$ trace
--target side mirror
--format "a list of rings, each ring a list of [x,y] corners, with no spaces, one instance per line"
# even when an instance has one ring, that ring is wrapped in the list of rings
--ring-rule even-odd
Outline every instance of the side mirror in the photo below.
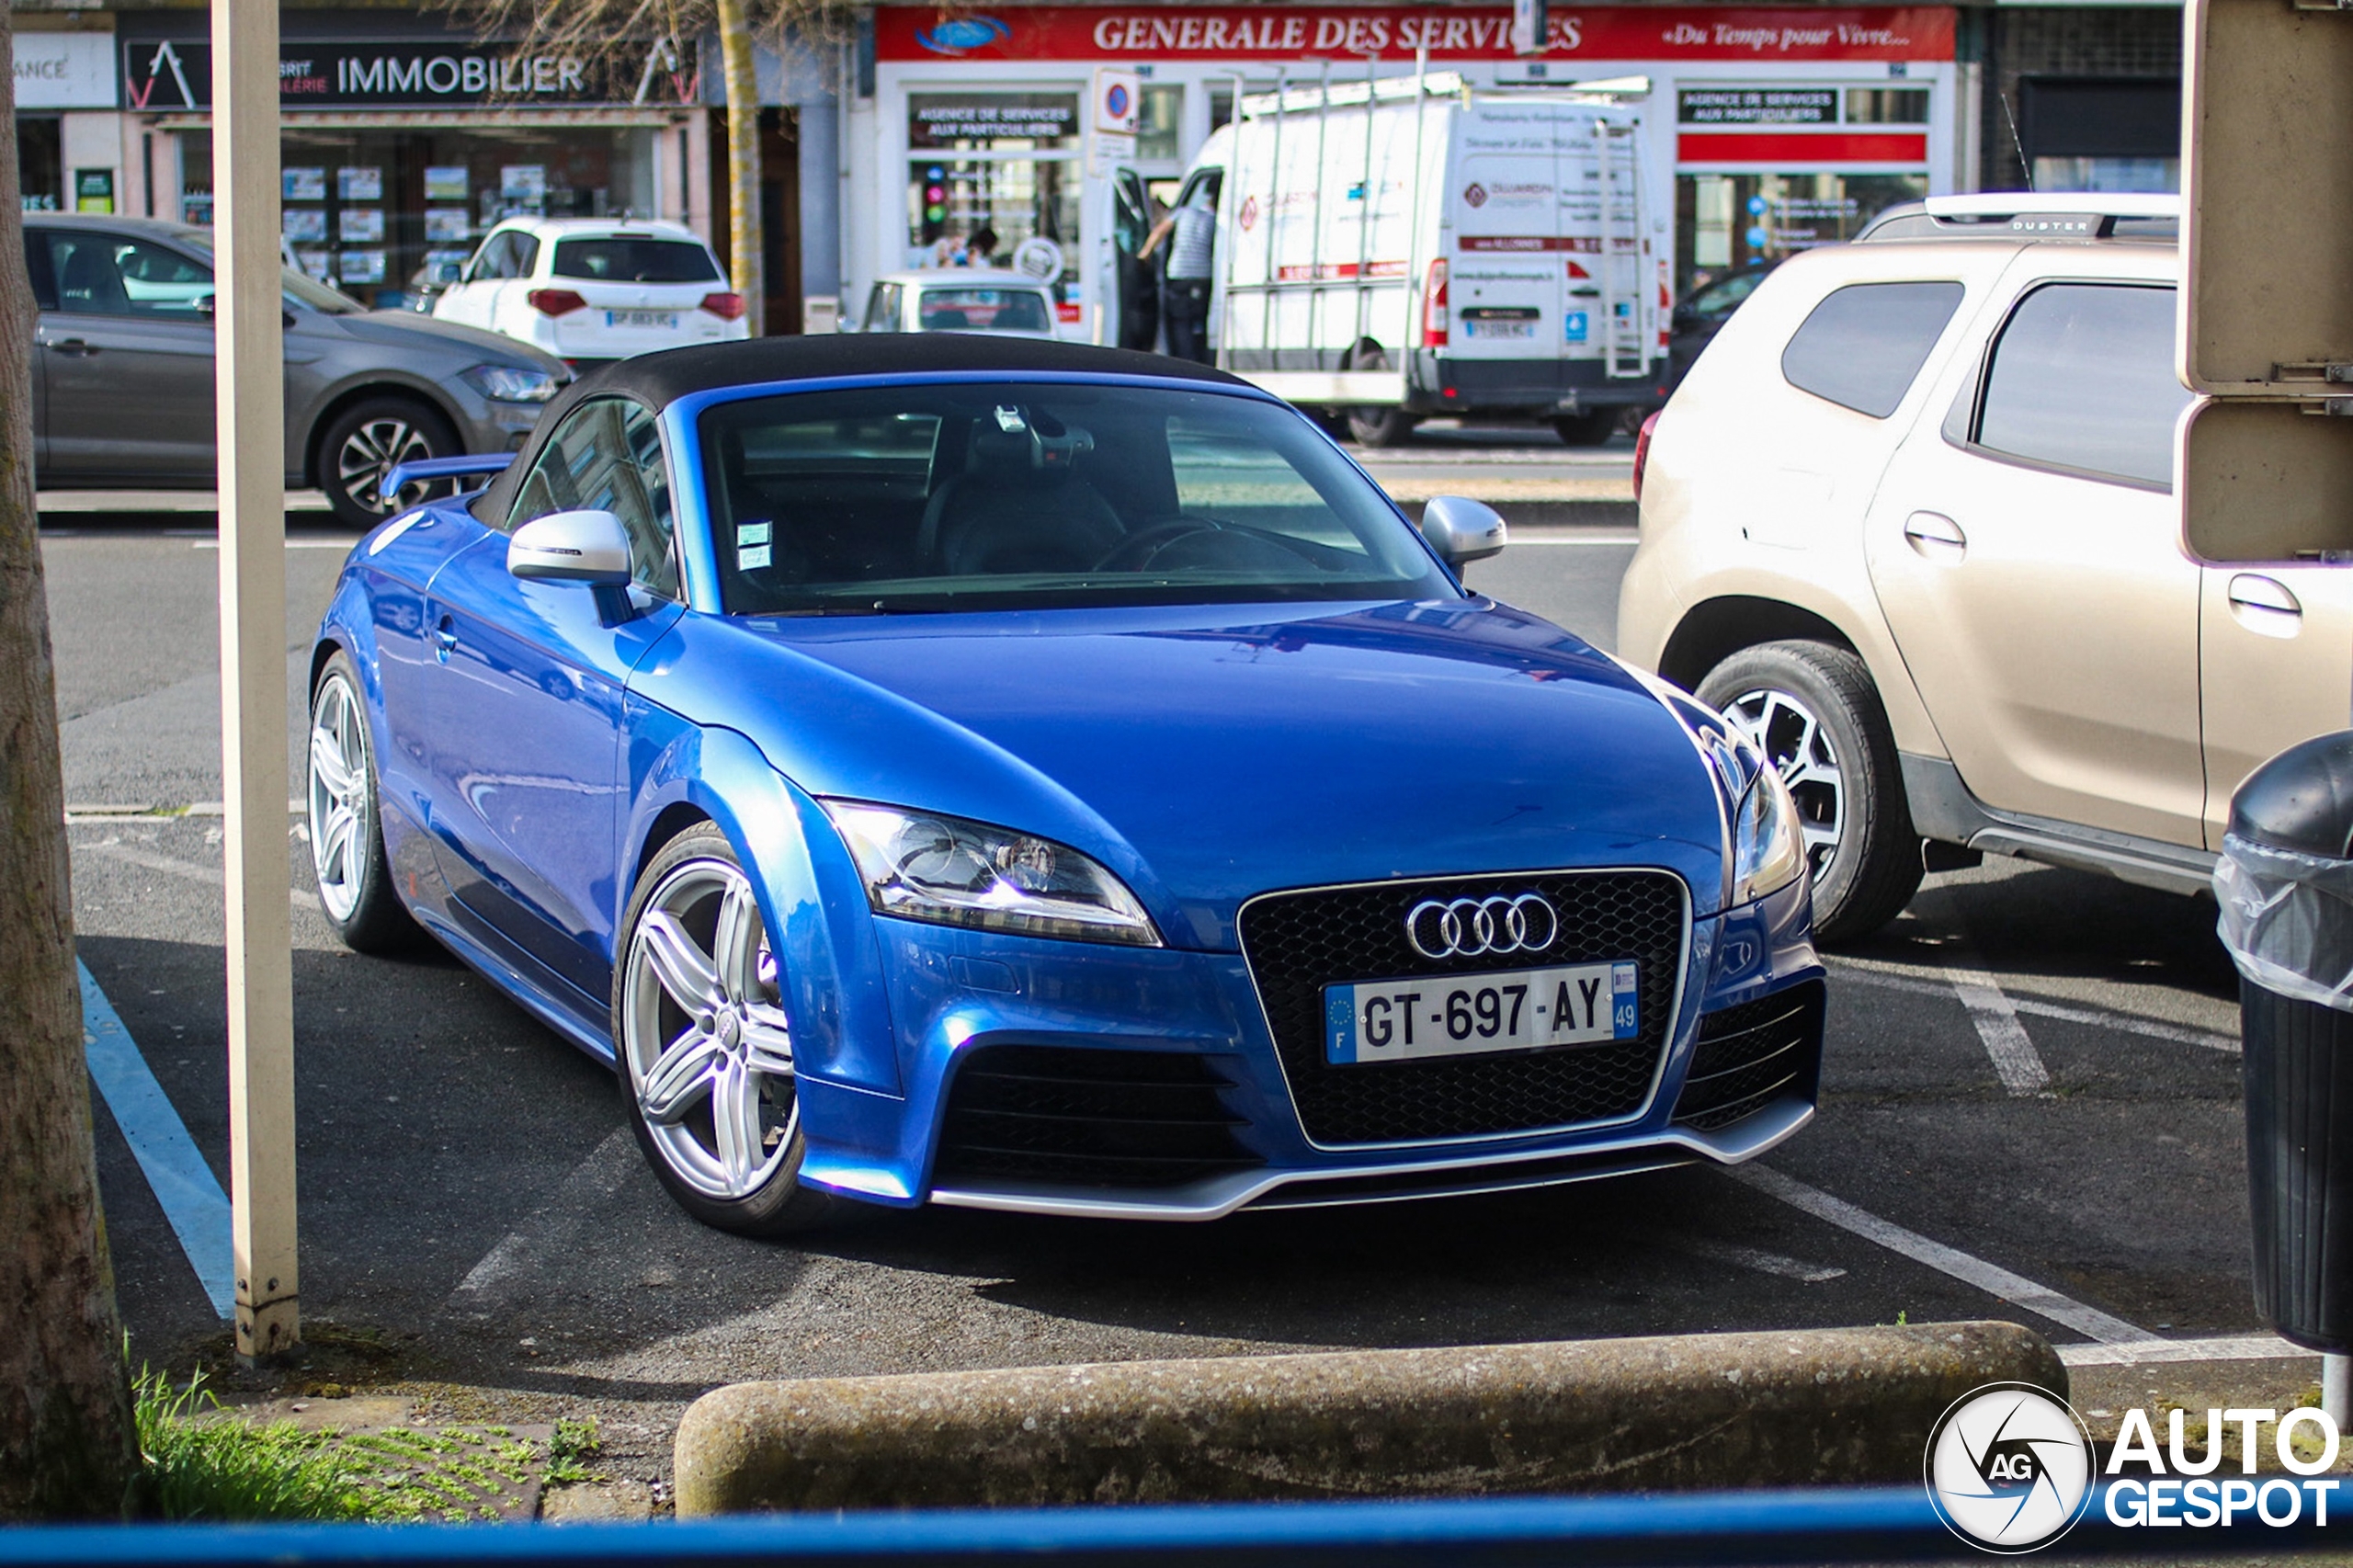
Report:
[[[1432,497],[1425,506],[1419,527],[1426,540],[1449,566],[1459,571],[1464,564],[1500,554],[1507,541],[1507,527],[1502,516],[1484,503],[1459,496],[1442,495]]]
[[[1689,303],[1677,303],[1671,311],[1671,324],[1677,328],[1687,328],[1698,324],[1700,318],[1697,307]]]
[[[444,287],[457,285],[461,279],[463,264],[455,262],[446,262],[436,266],[431,278],[435,284]]]
[[[626,586],[632,579],[631,540],[621,520],[608,510],[575,510],[550,514],[519,526],[510,538],[506,561],[508,572],[517,579],[580,583],[599,586]]]

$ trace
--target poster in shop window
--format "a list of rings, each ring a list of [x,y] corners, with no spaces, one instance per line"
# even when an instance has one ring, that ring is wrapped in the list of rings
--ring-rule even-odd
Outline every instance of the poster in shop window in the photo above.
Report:
[[[546,170],[544,165],[525,165],[502,166],[500,194],[506,201],[529,203],[544,201],[547,190]]]
[[[290,242],[324,242],[326,238],[326,215],[324,210],[313,208],[287,208],[282,210],[282,234]]]
[[[447,201],[462,203],[467,200],[470,193],[469,171],[465,165],[433,165],[426,167],[424,180],[424,198],[428,202]]]
[[[282,171],[282,199],[289,201],[307,201],[324,200],[326,193],[325,168],[317,166],[285,166]]]
[[[381,241],[384,235],[384,214],[381,208],[353,208],[342,210],[337,218],[337,239],[344,243]]]
[[[343,250],[337,259],[337,271],[340,280],[347,284],[379,283],[384,279],[386,271],[386,253],[381,249]]]
[[[381,166],[341,166],[337,172],[338,197],[342,201],[381,201],[383,198],[383,178]]]
[[[472,231],[466,208],[426,208],[425,215],[425,237],[428,243],[460,242],[470,238]]]

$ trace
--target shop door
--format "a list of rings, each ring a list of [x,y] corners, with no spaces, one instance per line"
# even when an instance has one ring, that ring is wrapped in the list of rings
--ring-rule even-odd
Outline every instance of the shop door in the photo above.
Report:
[[[1148,352],[1154,348],[1158,332],[1158,299],[1154,263],[1138,256],[1152,229],[1150,202],[1142,178],[1135,169],[1123,167],[1115,170],[1111,185],[1112,213],[1108,228],[1113,252],[1110,272],[1114,293],[1118,347]]]
[[[799,335],[802,330],[800,194],[796,125],[790,110],[772,108],[761,110],[758,141],[760,169],[758,183],[762,232],[763,317],[757,327],[764,335]],[[739,288],[749,280],[733,257],[732,224],[733,199],[725,115],[714,110],[710,122],[710,147],[712,201],[711,240],[715,253]]]

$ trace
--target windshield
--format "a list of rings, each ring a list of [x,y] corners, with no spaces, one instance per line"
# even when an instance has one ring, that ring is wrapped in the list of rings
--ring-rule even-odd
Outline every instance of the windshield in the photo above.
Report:
[[[708,497],[726,611],[735,614],[857,614],[1252,601],[1459,598],[1458,590],[1383,496],[1295,411],[1247,398],[1176,389],[994,383],[898,386],[786,395],[719,404],[700,416]]]
[[[553,253],[552,276],[567,278],[651,283],[698,283],[716,281],[721,276],[713,259],[702,246],[691,243],[632,237],[558,240]]]
[[[919,298],[919,326],[923,331],[991,331],[1045,334],[1052,328],[1044,294],[1025,290],[961,287],[926,289]]]
[[[287,303],[292,307],[333,314],[361,312],[365,308],[359,302],[293,268],[281,267],[281,289]],[[203,253],[209,258],[213,253],[211,230],[196,228],[181,230],[174,236],[179,242]]]

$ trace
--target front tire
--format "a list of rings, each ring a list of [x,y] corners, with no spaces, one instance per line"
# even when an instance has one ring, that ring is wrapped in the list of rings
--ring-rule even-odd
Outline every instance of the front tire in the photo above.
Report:
[[[305,792],[312,858],[323,914],[346,946],[364,953],[382,953],[408,946],[418,929],[395,892],[381,832],[379,787],[367,714],[357,671],[348,654],[338,650],[327,662],[313,692]]]
[[[723,833],[707,822],[674,838],[649,865],[624,916],[611,1010],[618,1074],[633,1133],[657,1176],[682,1210],[713,1228],[748,1236],[778,1236],[803,1230],[832,1217],[838,1200],[798,1181],[807,1142],[801,1122],[789,1025],[781,1002],[783,978],[748,878]]]
[[[318,481],[337,517],[348,526],[370,529],[389,517],[424,500],[434,486],[426,483],[411,484],[391,502],[380,499],[378,488],[383,476],[401,462],[462,455],[462,447],[450,425],[438,412],[414,398],[387,395],[362,399],[332,419],[321,434],[314,461]]]
[[[1852,941],[1878,930],[1899,913],[1919,885],[1923,863],[1903,787],[1895,743],[1866,665],[1851,651],[1812,641],[1783,641],[1745,649],[1722,661],[1701,681],[1695,695],[1724,714],[1776,767],[1798,804],[1813,881],[1815,934],[1825,946]]]

